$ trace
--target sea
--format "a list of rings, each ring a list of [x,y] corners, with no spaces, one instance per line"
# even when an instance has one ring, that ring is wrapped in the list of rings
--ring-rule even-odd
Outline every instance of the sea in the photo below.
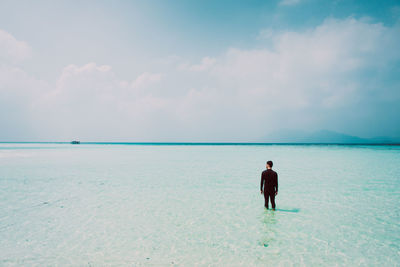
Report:
[[[280,144],[184,143],[83,143],[74,145],[67,143],[0,143],[0,266],[400,266],[400,145]],[[269,159],[274,162],[273,169],[278,173],[279,189],[276,199],[277,210],[266,210],[260,190],[261,173]]]

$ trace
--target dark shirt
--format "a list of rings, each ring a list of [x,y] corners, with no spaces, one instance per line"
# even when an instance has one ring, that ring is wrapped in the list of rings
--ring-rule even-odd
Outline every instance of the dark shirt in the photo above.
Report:
[[[263,171],[261,177],[261,181],[260,190],[263,190],[263,185],[264,187],[264,192],[274,193],[278,191],[278,174],[274,171],[272,169],[268,169]]]

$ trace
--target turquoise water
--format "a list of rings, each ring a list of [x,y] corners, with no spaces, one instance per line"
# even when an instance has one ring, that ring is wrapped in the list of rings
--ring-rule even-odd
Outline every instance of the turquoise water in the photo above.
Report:
[[[0,265],[50,266],[54,265],[101,266],[106,265],[205,266],[335,266],[400,266],[400,146],[272,145],[122,145],[86,144],[77,145],[61,144],[22,144],[2,143],[0,149]],[[274,160],[274,169],[279,173],[279,194],[276,198],[278,211],[264,210],[263,196],[259,192],[260,175],[266,160]]]

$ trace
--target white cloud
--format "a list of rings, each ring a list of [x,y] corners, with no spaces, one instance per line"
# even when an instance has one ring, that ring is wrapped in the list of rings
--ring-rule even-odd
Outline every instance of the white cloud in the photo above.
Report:
[[[200,72],[208,70],[213,66],[215,65],[217,59],[209,57],[205,57],[201,60],[200,64],[196,64],[192,65],[188,64],[181,64],[178,69],[185,70],[196,72]]]
[[[150,85],[153,84],[160,82],[164,75],[160,73],[151,73],[145,72],[138,76],[132,83],[132,87],[136,89],[141,89],[145,88]]]
[[[54,133],[59,138],[66,140],[77,138],[85,140],[99,140],[106,141],[108,136],[114,138],[128,140],[132,137],[139,139],[146,136],[147,127],[154,127],[153,116],[163,108],[167,100],[153,95],[151,91],[147,92],[146,89],[153,84],[159,82],[164,75],[159,74],[143,73],[132,81],[126,81],[119,79],[110,66],[91,63],[82,66],[70,65],[64,68],[54,90],[50,90],[42,99],[36,113],[46,124],[52,126],[47,130]]]
[[[18,40],[10,34],[0,29],[0,129],[0,140],[18,140],[21,138],[36,138],[35,126],[36,122],[32,110],[34,108],[36,99],[41,97],[48,88],[48,83],[35,77],[23,69],[20,65],[23,61],[31,56],[31,48],[27,43]]]
[[[400,30],[398,26],[389,27],[363,19],[359,20],[351,18],[343,20],[329,19],[320,25],[302,32],[269,32],[269,45],[258,49],[229,49],[218,57],[204,57],[199,64],[189,64],[179,57],[157,67],[157,71],[143,73],[129,80],[120,79],[110,66],[89,63],[82,66],[72,65],[64,67],[54,87],[46,85],[17,69],[13,77],[11,65],[0,70],[0,88],[20,88],[10,101],[19,103],[23,106],[30,106],[28,120],[40,123],[43,139],[64,140],[76,138],[85,140],[176,141],[219,141],[254,140],[265,135],[273,129],[286,128],[296,128],[300,129],[335,126],[334,130],[350,133],[360,127],[372,133],[373,126],[366,124],[368,112],[364,112],[367,103],[369,113],[376,112],[381,116],[394,116],[379,108],[391,106],[394,111],[400,98],[398,79],[387,85],[387,79],[382,75],[393,70],[392,66],[400,61]],[[354,119],[365,124],[360,126],[354,123]],[[32,88],[45,88],[32,93]]]
[[[385,90],[385,81],[369,76],[371,72],[375,75],[384,70],[391,71],[390,65],[400,60],[400,51],[395,47],[400,46],[400,30],[398,26],[386,27],[379,23],[373,23],[364,19],[358,20],[350,18],[343,20],[329,19],[317,27],[301,32],[289,32],[271,33],[272,47],[251,50],[231,49],[215,60],[209,75],[202,78],[211,82],[203,87],[191,92],[184,109],[187,118],[190,114],[192,120],[202,119],[199,114],[204,114],[204,108],[208,102],[207,112],[211,117],[216,117],[235,130],[236,135],[254,134],[268,132],[271,127],[282,128],[304,128],[322,125],[329,128],[329,122],[324,122],[326,114],[338,113],[337,118],[344,118],[346,112],[356,108],[358,113],[364,108],[360,103],[368,99],[369,94],[378,95],[390,94],[393,101],[399,101],[399,94],[394,94],[394,90]],[[355,126],[349,120],[340,131],[345,131]],[[375,82],[374,87],[370,82],[372,78]],[[383,104],[375,102],[376,107]],[[264,126],[260,126],[260,122],[265,122]],[[222,127],[216,123],[215,127]]]
[[[25,59],[29,57],[31,53],[31,49],[28,44],[22,41],[18,41],[15,37],[8,33],[0,29],[0,64],[8,64],[12,63],[13,64]]]

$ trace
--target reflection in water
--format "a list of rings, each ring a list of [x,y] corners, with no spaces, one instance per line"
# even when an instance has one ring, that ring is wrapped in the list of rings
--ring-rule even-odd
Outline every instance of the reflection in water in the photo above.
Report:
[[[262,228],[261,233],[262,233],[260,243],[261,246],[267,247],[275,240],[276,232],[276,225],[277,221],[276,212],[272,210],[265,210],[265,208],[261,217]]]

